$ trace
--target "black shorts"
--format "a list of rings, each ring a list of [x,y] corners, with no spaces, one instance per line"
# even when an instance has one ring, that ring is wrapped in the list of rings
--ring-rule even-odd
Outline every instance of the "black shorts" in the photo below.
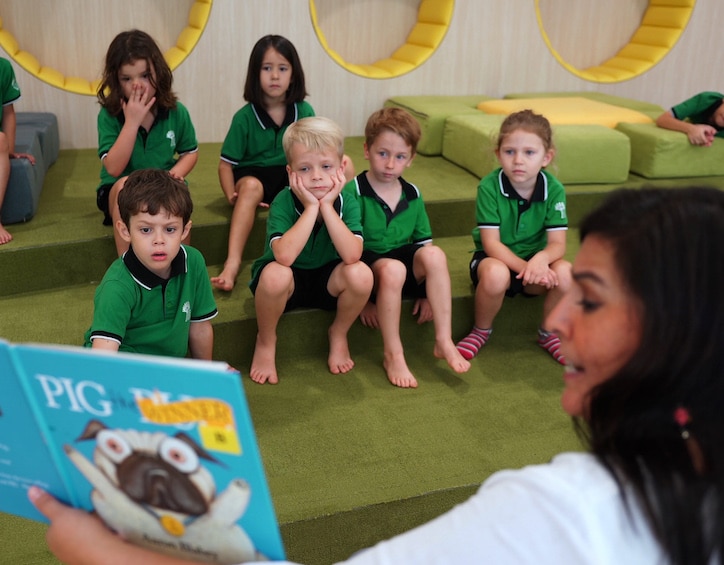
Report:
[[[256,178],[262,183],[264,194],[262,202],[270,204],[274,197],[286,187],[289,183],[286,166],[271,166],[267,167],[253,166],[251,167],[241,167],[233,169],[234,181],[234,185],[240,179],[246,176],[251,176]]]
[[[415,253],[423,246],[416,244],[408,244],[403,246],[382,254],[367,250],[363,251],[361,259],[364,263],[371,267],[373,263],[382,258],[398,260],[406,266],[406,279],[403,286],[402,292],[402,296],[406,298],[426,298],[426,288],[425,281],[419,282],[415,279],[413,265]],[[369,299],[374,303],[376,299],[374,291]]]
[[[316,269],[301,269],[292,267],[294,283],[294,291],[288,300],[284,311],[287,312],[299,307],[317,308],[324,310],[335,310],[337,306],[337,298],[329,293],[327,286],[333,270],[341,263],[341,259],[336,259]],[[260,277],[265,265],[259,272],[250,285],[251,291],[255,293]]]
[[[109,195],[113,184],[103,184],[97,190],[97,197],[96,202],[99,210],[104,213],[103,225],[108,226],[112,225],[112,219],[109,212]]]
[[[529,297],[536,296],[525,292],[525,288],[521,279],[516,278],[518,274],[512,270],[510,270],[510,285],[506,291],[505,295],[509,297],[513,297],[519,294]],[[469,267],[470,271],[470,277],[474,287],[477,287],[479,281],[477,273],[477,268],[481,261],[487,257],[487,255],[482,249],[474,252],[473,258],[471,259]],[[531,255],[524,260],[528,261],[533,255]]]

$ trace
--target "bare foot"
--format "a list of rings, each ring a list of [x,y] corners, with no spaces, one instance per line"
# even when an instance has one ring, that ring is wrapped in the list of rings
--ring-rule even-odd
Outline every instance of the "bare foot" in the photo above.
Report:
[[[329,333],[329,339],[330,347],[329,351],[328,364],[330,372],[334,374],[347,373],[354,367],[354,362],[351,357],[349,350],[346,334],[340,335],[336,335],[330,328]]]
[[[418,385],[417,381],[408,368],[403,354],[386,356],[383,365],[387,374],[388,380],[394,385],[403,388],[416,388]]]
[[[224,268],[220,274],[215,277],[211,277],[210,281],[215,288],[225,291],[230,291],[234,288],[240,265],[230,265],[228,261],[225,263]]]
[[[436,343],[433,353],[436,358],[445,359],[450,367],[457,373],[463,373],[468,371],[471,366],[470,362],[463,357],[455,346],[454,342],[451,339],[441,344]]]
[[[252,380],[259,384],[263,384],[267,382],[274,384],[278,384],[278,377],[275,362],[275,344],[269,346],[261,343],[259,337],[257,336],[256,344],[249,375]]]
[[[13,236],[0,224],[0,245],[8,243],[13,240]]]

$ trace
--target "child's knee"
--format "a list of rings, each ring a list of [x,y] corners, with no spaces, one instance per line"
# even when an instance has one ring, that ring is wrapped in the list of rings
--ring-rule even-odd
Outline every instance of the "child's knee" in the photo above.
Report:
[[[477,272],[479,281],[479,285],[488,290],[503,292],[509,287],[511,274],[509,268],[505,264],[498,260],[490,258],[485,258],[478,266]]]
[[[377,280],[379,285],[388,286],[394,286],[402,288],[407,276],[407,267],[400,261],[392,259],[384,259],[376,262],[375,265],[374,275]]]
[[[117,199],[119,192],[123,189],[125,184],[128,177],[124,176],[115,181],[115,182],[112,186],[108,197],[112,200]]]
[[[259,280],[257,288],[257,294],[261,288],[261,291],[267,294],[280,295],[293,291],[294,281],[293,273],[291,268],[282,265],[276,262],[271,262],[265,266],[259,276]]]
[[[248,199],[257,199],[260,201],[263,199],[264,191],[262,183],[255,177],[251,176],[246,176],[238,180],[235,186],[236,191],[239,196]]]
[[[424,246],[417,251],[414,256],[414,262],[415,266],[421,265],[426,273],[442,269],[447,269],[447,259],[445,253],[440,247],[433,245]]]
[[[368,265],[361,261],[354,262],[356,263],[343,266],[344,277],[347,288],[353,288],[359,292],[371,292],[374,279],[373,274]]]

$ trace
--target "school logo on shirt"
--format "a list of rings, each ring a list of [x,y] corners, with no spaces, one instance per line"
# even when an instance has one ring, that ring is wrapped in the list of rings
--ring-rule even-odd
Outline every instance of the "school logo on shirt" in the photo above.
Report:
[[[171,148],[175,148],[176,146],[175,132],[173,130],[169,130],[166,134],[166,138],[170,140],[170,144]]]
[[[555,205],[555,210],[561,213],[561,219],[566,219],[566,204],[563,202],[557,202]]]
[[[190,322],[191,316],[191,308],[190,303],[191,302],[187,301],[183,304],[182,310],[186,315],[185,320],[186,322]]]
[[[11,85],[12,89],[13,89],[18,92],[20,91],[19,85],[16,79],[14,78]]]

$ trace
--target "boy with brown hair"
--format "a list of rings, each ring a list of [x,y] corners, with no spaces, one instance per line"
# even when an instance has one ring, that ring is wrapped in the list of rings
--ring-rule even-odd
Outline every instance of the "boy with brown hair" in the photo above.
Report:
[[[328,360],[329,371],[334,374],[347,373],[355,366],[349,351],[347,333],[368,299],[372,286],[372,274],[367,266],[360,261],[363,245],[359,208],[355,199],[340,194],[345,182],[344,136],[340,128],[329,119],[309,116],[289,125],[283,137],[283,146],[287,161],[289,187],[281,191],[272,202],[268,216],[265,253],[253,263],[250,287],[255,296],[258,330],[250,377],[259,384],[279,382],[275,361],[277,337],[276,328],[283,313],[299,306],[336,310],[336,316],[328,331],[330,346]]]
[[[93,322],[85,336],[85,346],[97,349],[183,357],[189,352],[193,358],[211,360],[213,351],[213,328],[210,320],[218,315],[204,259],[199,250],[180,244],[191,229],[192,200],[186,184],[160,169],[142,169],[131,173],[119,195],[118,204],[121,217],[115,227],[130,249],[111,264],[95,293]]]
[[[434,357],[444,358],[452,369],[459,373],[466,372],[471,366],[457,350],[451,336],[451,286],[446,257],[442,249],[433,245],[430,224],[421,195],[417,187],[404,180],[400,174],[412,163],[421,134],[419,123],[406,111],[399,108],[383,108],[370,115],[365,130],[364,154],[371,167],[348,183],[345,192],[356,197],[360,205],[364,237],[364,252],[361,259],[370,266],[374,275],[375,300],[367,304],[360,317],[364,325],[380,329],[383,338],[384,358],[383,365],[391,383],[402,388],[417,387],[417,380],[407,366],[399,331],[402,296],[416,298],[412,315],[418,315],[418,324],[433,320],[435,328]]]

